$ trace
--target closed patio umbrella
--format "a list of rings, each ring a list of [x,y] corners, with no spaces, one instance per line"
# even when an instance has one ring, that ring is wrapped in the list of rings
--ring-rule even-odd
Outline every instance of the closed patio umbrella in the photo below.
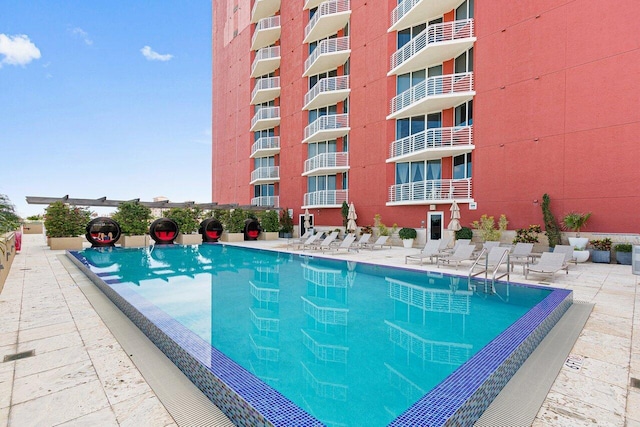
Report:
[[[350,203],[349,209],[347,217],[348,222],[347,223],[347,230],[352,233],[355,233],[357,227],[356,223],[357,215],[355,211],[354,203]]]
[[[308,209],[305,209],[304,218],[304,226],[305,230],[309,229],[311,227],[310,222],[310,215]]]
[[[452,203],[450,210],[451,212],[451,220],[447,228],[452,231],[457,231],[461,229],[462,227],[459,220],[460,218],[460,210],[458,205],[455,199]]]

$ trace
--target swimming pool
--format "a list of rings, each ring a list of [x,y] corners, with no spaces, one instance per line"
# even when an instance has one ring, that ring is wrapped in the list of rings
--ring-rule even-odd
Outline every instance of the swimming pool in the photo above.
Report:
[[[135,249],[87,250],[71,254],[100,288],[238,425],[369,425],[441,425],[451,418],[464,424],[475,420],[572,302],[570,291],[498,284],[495,296],[468,290],[466,278],[260,250],[214,244],[195,246],[175,246]]]

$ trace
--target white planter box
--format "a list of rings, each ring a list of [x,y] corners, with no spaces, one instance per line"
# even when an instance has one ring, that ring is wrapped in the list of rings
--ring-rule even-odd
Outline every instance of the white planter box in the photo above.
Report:
[[[265,231],[261,232],[258,238],[258,240],[277,240],[278,238],[279,233],[277,232],[263,232]]]
[[[145,247],[150,245],[150,235],[133,235],[131,236],[121,236],[118,241],[122,247]]]
[[[51,250],[82,250],[85,239],[84,237],[49,237],[49,245]]]
[[[198,245],[202,243],[202,235],[200,234],[184,234],[180,233],[176,239],[176,243],[184,245]]]
[[[225,242],[243,242],[244,240],[244,233],[233,233],[223,232],[223,233],[220,240],[224,241]]]

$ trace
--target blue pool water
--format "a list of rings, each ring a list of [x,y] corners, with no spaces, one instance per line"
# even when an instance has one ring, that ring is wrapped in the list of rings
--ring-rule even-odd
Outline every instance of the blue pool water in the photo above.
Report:
[[[411,411],[411,407],[477,353],[551,294],[551,289],[497,284],[495,295],[467,290],[467,278],[274,252],[213,244],[196,246],[173,246],[137,249],[87,249],[74,255],[114,291],[135,303],[139,311],[149,310],[153,318],[159,312],[206,342],[325,425],[354,426],[386,426]]]

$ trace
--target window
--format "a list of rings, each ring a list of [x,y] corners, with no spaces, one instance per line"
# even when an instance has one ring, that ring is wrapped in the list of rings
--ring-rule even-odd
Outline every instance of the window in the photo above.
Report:
[[[337,111],[337,106],[335,105],[331,105],[331,106],[319,108],[320,109],[310,110],[308,112],[309,124],[313,123],[316,119],[322,116],[329,115],[335,115]]]
[[[275,195],[274,184],[262,184],[264,185],[260,185],[254,186],[254,197],[266,197],[273,196]]]
[[[399,139],[422,132],[425,128],[425,116],[417,116],[409,118],[399,119],[396,122],[396,139]]]
[[[336,153],[336,140],[326,141],[306,144],[308,145],[308,158],[312,158],[320,154],[327,153]]]
[[[396,184],[404,184],[414,182],[422,182],[426,180],[441,180],[441,160],[429,160],[425,162],[404,162],[396,164]]]
[[[465,0],[455,11],[455,19],[458,20],[466,19],[474,17],[474,0]]]
[[[469,126],[473,124],[473,101],[471,100],[455,107],[454,116],[455,126],[465,126],[469,125]]]
[[[403,74],[397,76],[397,95],[407,90],[425,80],[426,76],[425,70],[419,70],[411,73]],[[431,68],[436,68],[435,66]],[[441,65],[440,68],[441,71]]]
[[[273,128],[269,128],[271,129],[266,129],[254,132],[254,142],[261,138],[272,137],[276,136],[275,135],[275,129]]]
[[[472,72],[473,70],[473,48],[472,48],[455,58],[455,73],[459,73]]]
[[[314,192],[328,190],[336,190],[336,175],[328,175],[326,176],[314,176],[308,177],[308,192]]]
[[[272,155],[271,157],[265,157],[255,158],[254,161],[254,169],[257,169],[263,167],[271,167],[275,166],[275,159]]]
[[[453,179],[460,179],[471,178],[472,172],[472,153],[469,153],[453,157]]]
[[[414,38],[423,32],[427,28],[425,23],[409,28],[401,30],[397,32],[397,49],[399,49],[408,43]],[[442,20],[440,17],[439,21],[442,22]]]

